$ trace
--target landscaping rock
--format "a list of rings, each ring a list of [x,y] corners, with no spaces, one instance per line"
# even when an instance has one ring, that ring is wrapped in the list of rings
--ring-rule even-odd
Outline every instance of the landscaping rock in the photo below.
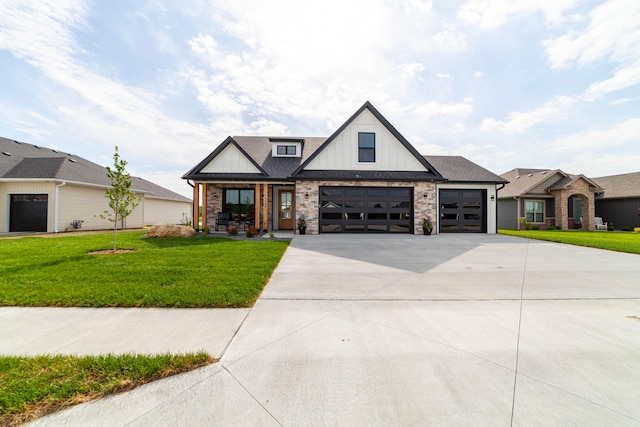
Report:
[[[191,227],[185,226],[172,224],[160,223],[161,224],[156,224],[150,227],[147,232],[148,237],[182,237],[184,238],[193,236],[197,232]]]

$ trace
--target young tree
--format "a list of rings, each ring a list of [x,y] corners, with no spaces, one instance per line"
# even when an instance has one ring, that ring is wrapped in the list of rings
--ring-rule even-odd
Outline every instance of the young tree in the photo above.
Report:
[[[136,198],[135,194],[131,189],[132,183],[131,176],[125,169],[127,162],[119,157],[118,148],[116,145],[114,156],[114,164],[113,168],[106,166],[107,175],[111,181],[111,187],[107,188],[105,197],[109,200],[109,204],[110,210],[106,210],[97,217],[113,222],[114,226],[113,245],[113,252],[116,252],[117,228],[118,221],[123,219],[130,215],[141,202],[141,198]]]

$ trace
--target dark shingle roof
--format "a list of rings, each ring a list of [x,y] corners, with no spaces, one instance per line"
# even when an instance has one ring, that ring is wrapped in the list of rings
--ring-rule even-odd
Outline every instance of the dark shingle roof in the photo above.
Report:
[[[182,177],[186,179],[207,179],[211,180],[220,179],[247,180],[287,180],[295,170],[319,148],[326,139],[322,137],[308,137],[302,138],[286,137],[286,139],[295,139],[302,140],[302,157],[272,157],[272,140],[285,139],[284,137],[254,136],[230,136],[202,161]],[[201,172],[220,152],[230,144],[237,146],[262,173],[211,173]]]
[[[471,183],[507,183],[507,180],[493,173],[471,161],[461,156],[440,156],[424,155],[428,162],[447,180],[452,182]]]
[[[112,184],[106,174],[106,168],[81,157],[51,149],[41,147],[0,137],[0,176],[0,180],[5,179],[17,180],[22,179],[47,179],[108,187]],[[132,190],[147,193],[148,196],[153,197],[186,202],[190,199],[141,178],[132,177]]]
[[[593,178],[593,181],[597,183],[604,190],[601,198],[607,199],[612,198],[619,198],[640,197],[640,172],[631,173]]]
[[[528,194],[540,195],[549,191],[562,189],[569,186],[578,179],[584,179],[595,189],[599,188],[597,183],[581,174],[576,175],[566,173],[558,169],[553,170],[547,169],[531,169],[517,168],[500,175],[510,182],[499,193],[499,198],[519,197]]]

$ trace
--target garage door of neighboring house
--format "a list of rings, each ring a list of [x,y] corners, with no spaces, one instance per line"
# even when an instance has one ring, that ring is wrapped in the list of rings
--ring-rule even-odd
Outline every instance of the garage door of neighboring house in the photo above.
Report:
[[[16,232],[31,231],[38,232],[47,232],[48,194],[12,194],[10,201],[10,223],[9,232]]]
[[[470,232],[487,233],[486,190],[481,190],[463,189],[457,190],[441,189],[439,193],[440,209],[440,232],[445,233],[449,232],[460,233]]]
[[[339,187],[328,186],[320,188],[320,213],[319,217],[320,233],[412,233],[413,191],[413,187]]]

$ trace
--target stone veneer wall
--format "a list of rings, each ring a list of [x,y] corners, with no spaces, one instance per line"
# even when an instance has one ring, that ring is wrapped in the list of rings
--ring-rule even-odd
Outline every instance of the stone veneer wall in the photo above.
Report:
[[[223,195],[222,186],[219,184],[206,184],[207,192],[207,201],[206,212],[207,224],[203,224],[203,228],[208,227],[213,231],[216,225],[217,213],[222,211],[222,205]],[[213,194],[216,193],[216,197],[214,200]]]
[[[555,224],[560,226],[564,230],[570,229],[568,214],[569,197],[574,196],[578,196],[583,200],[582,213],[582,230],[593,230],[595,227],[594,223],[595,211],[595,199],[594,190],[590,189],[589,185],[584,179],[580,179],[571,184],[571,188],[551,191],[555,198]]]
[[[298,181],[296,184],[296,210],[295,214],[296,220],[303,214],[307,221],[307,234],[319,234],[319,186],[349,186],[394,187],[414,187],[414,210],[413,214],[414,224],[414,234],[423,234],[422,225],[422,220],[426,215],[430,215],[434,228],[433,234],[437,234],[436,199],[436,187],[434,182],[409,182],[361,181]],[[309,196],[305,197],[308,192]]]

